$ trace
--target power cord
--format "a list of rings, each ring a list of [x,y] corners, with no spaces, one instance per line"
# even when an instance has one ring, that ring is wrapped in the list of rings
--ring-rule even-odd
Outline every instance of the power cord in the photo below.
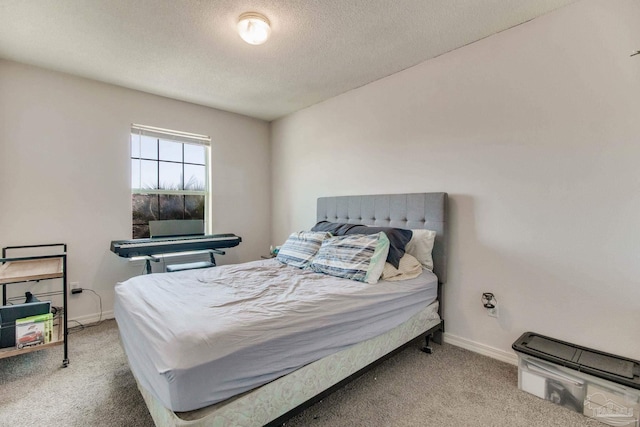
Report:
[[[88,291],[94,293],[97,297],[98,295],[99,301],[100,313],[98,321],[89,325],[85,325],[81,322],[76,320],[70,320],[76,323],[79,325],[67,329],[69,334],[81,331],[87,328],[93,327],[101,325],[104,321],[103,317],[103,313],[102,298],[98,293],[91,289],[83,288],[83,291]]]
[[[85,325],[81,322],[73,319],[69,320],[78,324],[78,326],[68,328],[68,332],[69,334],[83,330],[87,328],[101,325],[104,321],[103,316],[103,310],[102,299],[100,295],[92,289],[82,288],[80,292],[88,291],[93,293],[98,297],[99,301],[100,314],[98,321],[89,325]],[[31,292],[27,292],[27,298],[36,296],[41,297],[45,297],[57,295],[61,295],[63,291],[54,291],[50,292],[44,292],[33,294]],[[58,317],[61,322],[62,318],[63,308],[51,305],[51,311],[54,315],[54,319]],[[26,296],[18,296],[7,298],[7,305],[14,305],[13,303],[18,301],[22,302]]]
[[[36,297],[48,297],[57,295],[61,295],[64,293],[61,291],[39,292],[34,294],[27,290],[24,295],[20,295],[7,298],[7,304],[12,306],[14,302],[24,303],[41,301]]]

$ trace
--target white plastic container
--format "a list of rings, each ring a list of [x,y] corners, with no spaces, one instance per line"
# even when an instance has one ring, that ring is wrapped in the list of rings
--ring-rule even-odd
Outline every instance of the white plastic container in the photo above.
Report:
[[[518,377],[518,385],[519,389],[568,408],[609,425],[619,427],[640,427],[639,417],[640,407],[640,390],[625,386],[568,368],[535,358],[531,356],[518,353],[519,362]]]

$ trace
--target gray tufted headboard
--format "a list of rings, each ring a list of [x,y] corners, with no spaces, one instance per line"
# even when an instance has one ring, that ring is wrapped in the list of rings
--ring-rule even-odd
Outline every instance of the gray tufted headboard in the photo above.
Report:
[[[432,254],[434,262],[434,272],[438,277],[440,283],[445,283],[447,276],[447,224],[448,194],[440,191],[439,193],[419,193],[325,197],[318,198],[317,205],[317,221],[324,221],[392,227],[410,229],[429,229],[437,232]]]

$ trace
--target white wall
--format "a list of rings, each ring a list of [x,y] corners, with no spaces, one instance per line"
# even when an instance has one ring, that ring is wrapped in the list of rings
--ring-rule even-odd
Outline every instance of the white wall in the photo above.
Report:
[[[451,222],[449,278],[445,290],[445,316],[448,339],[513,357],[510,344],[525,331],[533,331],[640,360],[640,172],[640,56],[628,56],[640,47],[640,2],[632,0],[585,0],[304,110],[272,123],[273,239],[282,243],[289,232],[311,227],[315,221],[315,201],[318,196],[441,191],[450,193]],[[489,318],[479,302],[482,291],[493,291],[499,301],[500,319]]]
[[[113,287],[116,282],[141,273],[142,266],[134,265],[110,252],[110,240],[131,238],[131,216],[129,131],[132,123],[136,123],[208,135],[212,137],[212,175],[213,229],[215,233],[233,232],[243,238],[243,243],[217,258],[220,264],[242,262],[257,259],[268,250],[270,242],[270,194],[269,123],[238,115],[11,62],[0,60],[0,246],[64,242],[68,244],[68,279],[101,294],[105,315],[110,316],[113,308]],[[99,309],[98,298],[91,291],[69,297],[69,317],[88,321],[97,319]],[[37,285],[15,288],[21,291],[49,289],[54,283]]]

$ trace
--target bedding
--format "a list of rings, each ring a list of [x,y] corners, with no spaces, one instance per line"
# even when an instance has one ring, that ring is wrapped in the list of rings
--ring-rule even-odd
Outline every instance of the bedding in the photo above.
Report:
[[[140,385],[171,411],[190,411],[210,405],[260,386],[310,363],[386,332],[401,324],[433,302],[437,295],[437,277],[426,270],[417,278],[400,282],[381,281],[374,285],[363,282],[335,277],[286,265],[274,259],[166,274],[139,275],[115,286],[115,314],[131,369]]]
[[[405,252],[413,256],[421,263],[423,267],[428,269],[429,271],[433,271],[434,264],[433,263],[432,252],[434,245],[437,232],[432,230],[424,229],[414,230],[412,230],[413,235],[411,239],[407,244],[405,248]]]
[[[384,268],[389,248],[389,241],[385,233],[381,232],[373,235],[357,235],[337,236],[324,240],[318,252],[311,262],[310,267],[313,271],[339,277],[366,282],[370,284],[376,284]]]
[[[379,227],[354,224],[336,223],[325,221],[319,221],[312,229],[312,231],[327,231],[336,236],[356,234],[376,234],[380,232],[384,232],[390,241],[390,245],[389,252],[387,256],[387,262],[398,268],[400,260],[404,254],[406,244],[411,240],[412,234],[412,230],[389,227]]]
[[[266,425],[270,427],[283,425],[281,417],[288,413],[290,409],[300,405],[334,385],[346,380],[351,374],[365,368],[404,344],[421,335],[425,330],[440,325],[437,300],[419,312],[402,324],[383,334],[357,344],[316,361],[240,396],[194,411],[176,413],[168,410],[157,401],[144,387],[138,386],[157,425],[176,427],[257,427]]]
[[[303,231],[296,233],[292,233],[278,251],[277,259],[281,262],[294,267],[303,268],[308,267],[311,261],[315,256],[324,240],[332,236],[327,232],[313,232]]]
[[[116,285],[115,315],[120,329],[122,342],[137,384],[157,426],[188,427],[241,427],[280,426],[291,417],[422,336],[426,338],[425,352],[430,352],[429,339],[441,344],[444,322],[441,318],[442,287],[447,277],[447,193],[411,193],[318,198],[316,221],[350,225],[354,224],[415,230],[428,229],[436,232],[432,254],[434,272],[422,271],[418,278],[396,282],[382,280],[373,285],[351,280],[327,277],[343,284],[344,288],[330,291],[320,282],[307,286],[299,279],[282,284],[278,272],[265,278],[273,287],[266,285],[253,288],[242,281],[227,283],[204,269],[169,274],[188,288],[178,286],[163,274],[143,276]],[[223,352],[228,364],[235,354],[226,347],[236,348],[238,340],[259,342],[253,351],[267,352],[276,350],[288,339],[299,344],[290,358],[288,353],[277,359],[292,372],[271,381],[264,375],[265,384],[200,409],[179,413],[168,407],[158,396],[178,397],[182,391],[191,396],[200,393],[202,402],[218,390],[215,386],[204,387],[204,383],[221,374],[223,387],[233,385],[233,379],[229,372],[242,368],[238,365],[224,365],[215,372],[207,371],[204,364],[193,365],[191,382],[181,367],[193,364],[202,351]],[[351,332],[340,332],[338,309],[347,309],[346,318],[366,325],[361,329],[376,334],[368,329],[369,323],[386,318],[399,323],[396,327],[354,344],[345,344],[355,338]],[[315,321],[315,329],[289,338],[282,337],[274,319],[289,313],[280,306],[301,290],[303,299],[289,308],[303,317],[293,317],[293,325],[280,318],[285,330],[302,326],[307,315]],[[319,336],[335,336],[332,353],[296,369],[293,365],[313,350]],[[244,307],[252,296],[268,295],[272,300],[247,311],[266,316],[261,336],[254,337],[252,331],[261,325],[251,325],[250,317],[244,317]],[[213,320],[195,313],[208,311],[224,306],[231,314],[216,316]],[[285,265],[273,259],[266,261],[304,275],[321,274]],[[362,305],[368,298],[381,310],[377,315]],[[322,294],[327,290],[326,298],[318,300],[309,299],[315,286]],[[237,359],[241,362],[253,356],[238,349]],[[231,338],[218,337],[226,325],[230,327]],[[254,359],[254,365],[269,361],[268,357]],[[243,265],[234,266],[237,275],[242,276]],[[249,386],[247,381],[236,381],[236,385]],[[219,295],[223,300],[211,301],[212,295]],[[394,298],[386,300],[381,295],[389,293]],[[438,299],[421,308],[435,295]],[[178,369],[171,369],[168,362],[175,363]],[[423,291],[410,292],[414,285]],[[164,358],[152,356],[159,351]]]
[[[423,268],[421,263],[414,257],[408,253],[406,253],[401,259],[397,269],[390,264],[386,262],[381,275],[381,279],[391,281],[400,281],[418,277],[422,272]]]

